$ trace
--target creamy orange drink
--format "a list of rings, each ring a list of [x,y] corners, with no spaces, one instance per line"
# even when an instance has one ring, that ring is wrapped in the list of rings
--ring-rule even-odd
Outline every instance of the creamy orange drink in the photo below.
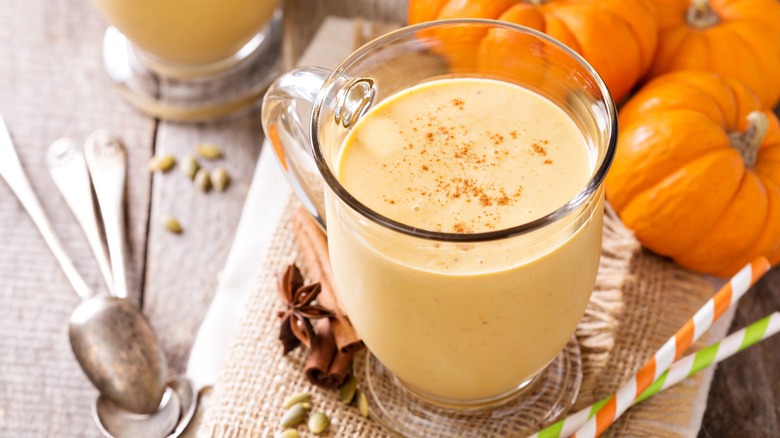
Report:
[[[601,245],[603,195],[599,189],[591,201],[545,226],[523,234],[476,244],[467,241],[422,239],[387,229],[365,219],[325,190],[331,263],[342,306],[371,352],[404,383],[419,392],[444,400],[488,400],[513,391],[548,365],[568,342],[583,314],[595,280]],[[357,123],[346,137],[334,166],[337,179],[353,197],[377,214],[412,228],[462,236],[499,231],[529,223],[559,209],[581,192],[593,175],[596,164],[580,129],[563,110],[539,94],[509,83],[485,78],[439,79],[408,88],[378,103]]]
[[[186,65],[202,65],[221,61],[232,56],[253,38],[270,19],[280,0],[92,0],[102,15],[122,32],[138,48],[161,61]]]

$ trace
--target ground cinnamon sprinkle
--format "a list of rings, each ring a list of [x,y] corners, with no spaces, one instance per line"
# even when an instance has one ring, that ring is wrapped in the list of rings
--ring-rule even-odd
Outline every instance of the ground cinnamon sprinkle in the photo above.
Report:
[[[545,156],[547,155],[547,153],[546,149],[537,143],[533,143],[532,146],[532,147],[536,153],[540,155]]]
[[[492,183],[473,178],[455,177],[447,177],[438,174],[444,165],[447,169],[447,173],[460,168],[460,175],[469,174],[473,170],[480,173],[486,166],[495,167],[520,145],[506,144],[508,137],[515,140],[519,137],[518,130],[503,132],[485,132],[484,134],[494,147],[492,157],[488,160],[488,153],[483,153],[483,146],[473,140],[471,129],[463,124],[454,124],[443,118],[436,112],[422,111],[413,118],[428,127],[423,134],[425,146],[420,148],[418,168],[425,172],[433,172],[435,176],[433,187],[406,187],[412,197],[423,197],[443,207],[449,204],[448,200],[459,200],[468,204],[473,202],[485,208],[512,205],[522,197],[522,187],[517,188],[513,194],[507,194],[504,188]],[[473,228],[494,228],[499,219],[497,211],[485,210],[485,216],[466,222],[459,222],[452,227],[455,233],[471,232]],[[414,149],[415,135],[409,137],[404,134],[406,145],[403,149],[409,151]],[[542,156],[546,155],[546,149],[537,142],[532,145],[534,151]],[[465,104],[464,98],[451,99],[452,105],[461,109]],[[402,162],[409,164],[414,163],[415,159],[408,160],[409,156],[402,158]],[[397,203],[395,199],[385,199],[386,203],[393,205]],[[412,174],[422,176],[419,171]]]
[[[515,219],[535,215],[536,205],[551,201],[545,198],[546,182],[571,165],[568,156],[559,156],[561,148],[551,136],[558,134],[534,122],[533,108],[525,109],[524,104],[506,101],[506,107],[498,114],[484,106],[476,88],[446,89],[442,92],[431,88],[432,93],[413,96],[405,103],[378,113],[377,133],[383,137],[374,144],[366,145],[365,155],[356,156],[356,162],[365,161],[369,169],[380,170],[376,176],[378,184],[365,188],[366,194],[374,197],[379,212],[425,229],[460,233],[492,231],[515,223]],[[369,171],[353,168],[355,182],[374,178]],[[496,94],[490,101],[502,101],[505,96]],[[465,112],[466,100],[469,104],[469,112]]]
[[[472,231],[469,227],[467,227],[463,222],[459,222],[453,225],[453,231],[457,233],[468,233]]]
[[[503,143],[505,139],[502,135],[498,134],[492,134],[491,136],[490,134],[490,139],[494,141],[494,145],[499,145]]]

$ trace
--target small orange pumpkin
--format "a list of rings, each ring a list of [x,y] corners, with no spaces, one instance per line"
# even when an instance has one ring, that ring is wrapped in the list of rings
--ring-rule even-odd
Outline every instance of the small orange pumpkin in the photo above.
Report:
[[[659,38],[657,54],[649,73],[650,79],[668,71],[688,69],[705,70],[735,78],[752,88],[760,97],[764,108],[772,108],[780,99],[780,3],[776,0],[655,0],[659,23]]]
[[[621,127],[615,160],[606,180],[607,197],[624,222],[644,246],[661,255],[668,256],[689,269],[719,276],[729,276],[757,255],[766,255],[774,265],[780,261],[780,124],[774,113],[763,111],[758,96],[741,83],[709,72],[681,71],[661,76],[650,82],[628,101],[619,114]]]
[[[657,25],[652,5],[642,0],[409,0],[408,24],[451,18],[490,18],[523,25],[548,34],[562,42],[583,56],[603,78],[615,100],[620,102],[650,67],[657,44]],[[478,39],[485,35],[473,35]],[[484,65],[486,60],[479,60]]]

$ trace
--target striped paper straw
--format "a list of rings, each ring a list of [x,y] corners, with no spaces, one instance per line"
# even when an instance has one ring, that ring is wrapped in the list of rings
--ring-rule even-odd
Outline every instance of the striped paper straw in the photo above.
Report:
[[[759,257],[738,272],[712,299],[708,300],[680,330],[664,344],[654,356],[642,367],[638,373],[627,382],[574,434],[574,438],[595,438],[601,435],[616,419],[622,415],[649,386],[671,367],[672,363],[680,357],[695,341],[699,339],[724,312],[741,298],[747,291],[771,266],[764,257]]]
[[[678,330],[634,376],[620,388],[616,394],[607,398],[605,402],[584,409],[566,419],[559,436],[566,437],[570,436],[576,431],[575,438],[596,438],[633,404],[636,399],[656,380],[697,340],[701,337],[722,314],[742,297],[747,291],[770,267],[769,262],[763,257],[758,257],[739,271]]]
[[[641,394],[634,403],[635,405],[656,394],[692,376],[705,368],[718,363],[735,354],[759,342],[780,332],[780,312],[774,312],[768,316],[691,355],[686,356],[675,363]],[[536,436],[540,438],[559,438],[569,436],[572,431],[580,427],[602,406],[610,399],[606,398],[597,403],[591,408],[585,409],[540,431]]]

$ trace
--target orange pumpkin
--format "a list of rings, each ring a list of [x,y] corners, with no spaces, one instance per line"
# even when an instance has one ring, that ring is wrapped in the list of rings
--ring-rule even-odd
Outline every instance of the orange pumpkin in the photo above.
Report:
[[[649,73],[651,78],[669,71],[687,69],[705,70],[736,78],[750,87],[760,96],[764,108],[772,108],[780,99],[780,3],[776,0],[655,0],[659,23],[659,38],[657,54]]]
[[[642,0],[409,0],[408,24],[451,18],[489,18],[520,24],[545,33],[559,40],[583,56],[603,78],[616,101],[621,101],[650,67],[657,44],[657,25],[653,6]],[[485,35],[472,35],[478,39]]]
[[[774,265],[780,262],[780,124],[774,113],[763,111],[758,96],[741,83],[708,72],[680,71],[661,76],[647,84],[624,106],[619,115],[620,129],[616,156],[606,180],[607,197],[626,225],[633,230],[639,241],[652,251],[671,258],[690,269],[719,276],[730,276],[755,256],[766,255]]]

